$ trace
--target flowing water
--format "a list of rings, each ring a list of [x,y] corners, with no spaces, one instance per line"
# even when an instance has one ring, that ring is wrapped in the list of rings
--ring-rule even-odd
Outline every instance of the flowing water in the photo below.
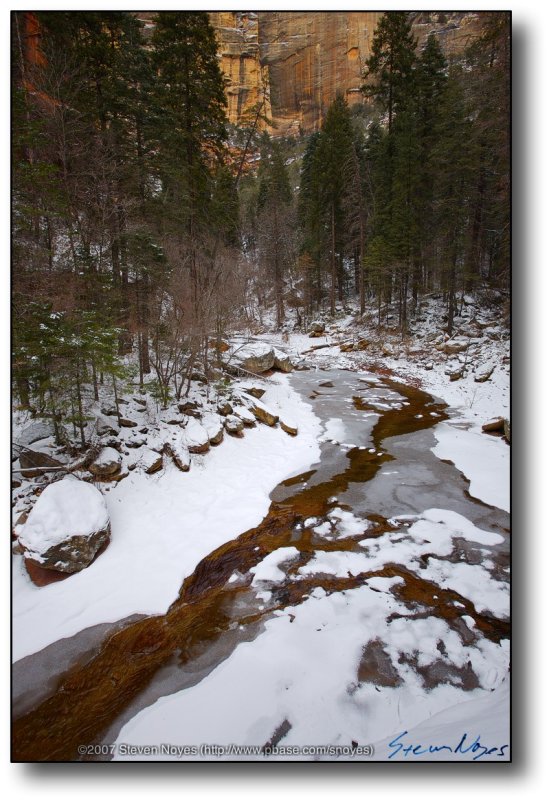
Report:
[[[433,426],[447,418],[446,405],[420,390],[373,375],[333,370],[294,373],[291,385],[309,402],[326,427],[320,461],[306,472],[283,482],[272,493],[270,511],[260,525],[207,555],[184,582],[178,597],[164,616],[132,618],[112,626],[98,626],[14,664],[13,758],[17,760],[79,760],[78,744],[114,742],[123,724],[158,698],[197,684],[242,642],[256,639],[275,610],[300,604],[317,586],[329,593],[355,588],[373,575],[403,579],[393,590],[408,611],[441,617],[465,639],[469,634],[461,616],[472,616],[481,635],[496,642],[509,635],[508,622],[486,613],[480,615],[469,600],[422,578],[402,564],[388,563],[379,571],[341,577],[313,572],[295,580],[297,571],[321,551],[362,551],[358,540],[372,539],[399,528],[398,515],[416,516],[430,507],[458,512],[480,528],[502,534],[505,542],[488,548],[493,580],[508,581],[509,515],[469,497],[466,478],[452,465],[441,461],[429,449],[435,445]],[[295,546],[301,557],[282,569],[286,577],[272,586],[269,601],[260,600],[249,570],[279,547]],[[396,678],[379,642],[369,643],[358,669],[358,680],[394,686]],[[319,535],[314,529],[337,506],[364,520],[365,532],[334,538]],[[470,667],[460,674],[443,664],[424,673],[415,665],[428,688],[448,680],[466,690],[479,685]],[[459,538],[449,560],[477,564],[485,560],[487,548]]]

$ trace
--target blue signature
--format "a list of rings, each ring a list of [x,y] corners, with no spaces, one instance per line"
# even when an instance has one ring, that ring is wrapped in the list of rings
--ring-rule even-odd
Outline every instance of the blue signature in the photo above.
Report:
[[[403,731],[390,742],[388,746],[393,749],[388,758],[392,758],[400,753],[404,756],[421,756],[446,751],[453,754],[474,754],[472,760],[476,761],[487,755],[495,755],[502,758],[509,746],[508,744],[492,747],[488,747],[482,743],[478,734],[475,740],[470,742],[467,741],[469,734],[464,733],[457,746],[446,744],[433,744],[429,745],[417,744],[404,744],[402,740],[408,733],[408,731]]]

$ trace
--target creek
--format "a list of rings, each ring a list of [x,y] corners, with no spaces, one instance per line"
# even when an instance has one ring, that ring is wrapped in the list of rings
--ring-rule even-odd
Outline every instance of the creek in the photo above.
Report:
[[[445,404],[418,389],[372,374],[334,370],[296,372],[291,377],[292,386],[311,405],[325,427],[319,462],[302,474],[286,480],[272,491],[270,512],[259,525],[210,553],[183,582],[179,595],[165,615],[124,619],[113,626],[97,626],[14,664],[13,759],[26,761],[105,760],[108,755],[79,756],[78,745],[114,742],[124,724],[159,698],[195,686],[244,641],[256,641],[276,611],[301,604],[318,587],[328,594],[356,588],[373,576],[401,578],[393,590],[407,612],[441,617],[464,638],[468,632],[461,618],[467,613],[484,638],[496,643],[509,635],[508,620],[479,610],[454,589],[440,587],[403,564],[388,560],[381,569],[344,575],[311,570],[298,573],[320,553],[364,553],[364,540],[375,540],[390,532],[402,532],[427,509],[444,509],[457,513],[484,531],[501,534],[501,541],[487,547],[465,538],[455,538],[453,550],[446,558],[449,563],[483,564],[489,553],[490,572],[494,582],[508,583],[509,551],[509,515],[469,496],[467,479],[452,465],[437,458],[430,449],[436,444],[433,428],[449,416]],[[253,580],[253,569],[272,553],[283,546],[297,549],[300,557],[278,566],[284,575],[270,586],[267,600]],[[358,666],[358,680],[391,685],[392,673],[382,653],[370,648]],[[461,672],[440,665],[422,676],[427,687],[450,681],[466,690],[479,686],[471,668]],[[336,536],[334,513],[352,515],[355,528]]]

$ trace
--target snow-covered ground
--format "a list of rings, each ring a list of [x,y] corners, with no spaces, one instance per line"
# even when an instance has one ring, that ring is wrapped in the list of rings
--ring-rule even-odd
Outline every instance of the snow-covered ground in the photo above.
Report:
[[[259,523],[269,508],[269,494],[280,481],[304,470],[318,458],[320,425],[312,410],[290,387],[288,377],[278,374],[270,379],[264,399],[265,404],[284,419],[292,419],[299,428],[299,436],[291,437],[281,430],[262,425],[246,430],[244,440],[226,436],[224,442],[203,456],[194,457],[192,470],[184,474],[169,462],[161,474],[132,473],[105,494],[111,521],[111,543],[103,554],[87,569],[61,582],[38,588],[29,580],[21,555],[13,555],[13,657],[15,661],[96,623],[113,622],[133,614],[162,614],[176,598],[184,578],[190,574],[201,559],[220,545]]]
[[[131,759],[130,746],[144,759],[180,760],[186,758],[283,760],[342,759],[407,760],[508,760],[510,756],[509,705],[509,640],[497,644],[481,636],[475,638],[475,621],[464,612],[461,618],[476,640],[469,647],[445,621],[434,616],[412,620],[390,591],[402,578],[371,578],[361,587],[328,595],[318,587],[305,602],[276,613],[256,640],[243,644],[196,687],[159,700],[125,725],[117,740],[119,760]],[[450,382],[445,359],[425,369],[409,355],[383,359],[396,378],[409,379],[450,404],[451,418],[433,429],[438,442],[433,451],[439,458],[452,461],[470,482],[470,495],[503,510],[509,510],[509,447],[505,441],[482,434],[481,425],[491,417],[509,414],[509,378],[503,358],[508,354],[503,334],[494,345],[494,339],[479,342],[483,358],[492,358],[495,368],[489,381],[478,383],[472,370],[458,382]],[[361,542],[366,552],[320,551],[294,576],[296,581],[319,573],[343,577],[398,563],[471,601],[477,611],[503,618],[509,617],[509,586],[491,579],[489,559],[483,564],[451,563],[443,558],[452,552],[453,536],[490,546],[503,542],[503,536],[479,529],[459,514],[441,509],[426,510],[411,526],[408,537],[389,533],[379,538]],[[427,691],[403,659],[407,655],[425,668],[440,661],[442,649],[444,662],[458,669],[472,668],[478,679],[478,688],[466,692],[448,682]],[[364,639],[381,642],[402,685],[382,686],[356,681]],[[315,366],[357,369],[364,365],[363,353],[341,354],[338,344],[305,354]],[[254,585],[261,577],[275,584],[282,575],[278,565],[298,554],[292,547],[276,550],[255,568]],[[342,441],[346,433],[341,420],[332,417],[324,425],[321,441]],[[330,341],[297,335],[285,343],[298,354]],[[173,743],[173,752],[146,754],[141,747],[160,741]],[[199,742],[218,745],[186,757],[184,747]],[[318,535],[335,533],[329,520],[313,528]],[[348,533],[359,532],[362,520],[344,520]],[[374,755],[359,756],[359,747],[373,744]],[[277,740],[277,731],[281,743],[264,751],[261,746]],[[265,339],[279,343],[278,336],[266,335]],[[261,600],[269,597],[262,584]],[[340,518],[353,515],[339,509]],[[240,751],[234,745],[252,749]]]
[[[120,731],[116,759],[162,760],[194,758],[266,759],[263,753],[226,750],[233,744],[258,748],[277,740],[282,748],[325,745],[337,749],[326,752],[270,751],[269,759],[360,758],[348,748],[373,744],[377,760],[443,759],[508,760],[508,640],[495,643],[479,633],[472,617],[463,609],[464,638],[436,614],[416,619],[393,591],[403,578],[372,577],[358,587],[330,594],[318,587],[299,605],[275,611],[255,640],[242,643],[196,686],[160,699],[134,716]],[[38,589],[29,581],[20,556],[14,556],[13,587],[14,660],[97,623],[115,621],[135,613],[161,614],[174,602],[183,581],[206,554],[260,522],[269,507],[269,493],[281,480],[304,471],[319,458],[321,442],[344,442],[346,426],[335,416],[321,425],[312,408],[292,390],[289,377],[278,374],[270,378],[262,403],[300,430],[297,438],[263,425],[246,430],[244,440],[226,437],[224,443],[203,456],[194,456],[191,472],[183,474],[171,463],[155,475],[133,472],[105,494],[112,525],[112,543],[92,566],[66,581]],[[482,434],[481,425],[491,417],[509,415],[509,382],[505,331],[492,324],[488,334],[475,335],[459,358],[465,374],[459,381],[449,381],[449,357],[423,346],[435,332],[427,324],[417,345],[378,340],[369,350],[341,352],[339,343],[360,338],[353,315],[344,316],[320,339],[264,333],[262,339],[307,360],[311,368],[373,369],[418,386],[449,403],[450,419],[432,428],[438,442],[432,450],[438,458],[453,462],[469,481],[469,494],[489,505],[509,510],[509,446],[501,439]],[[489,548],[502,543],[501,535],[479,529],[459,514],[443,509],[428,509],[410,522],[407,534],[397,531],[360,541],[361,552],[319,551],[304,565],[293,570],[295,582],[319,574],[344,578],[397,563],[446,590],[453,590],[471,603],[477,613],[505,619],[510,611],[507,585],[492,578],[488,548],[483,564],[448,561],[454,538]],[[254,568],[252,586],[263,603],[300,553],[295,547],[276,549]],[[306,520],[318,537],[333,541],[365,532],[369,522],[342,508],[333,508],[325,521]],[[392,680],[382,685],[356,679],[366,643],[382,642]],[[459,676],[473,670],[477,687],[464,691],[457,678],[426,688],[410,663],[426,669],[443,667]],[[220,746],[220,751],[182,754],[181,748],[202,743]],[[174,746],[173,752],[145,751],[141,748],[164,741]],[[495,368],[486,383],[474,381],[488,361]],[[380,400],[380,412],[400,406]]]
[[[408,745],[436,748],[437,758],[509,760],[508,685],[503,688],[509,665],[509,640],[495,643],[475,633],[475,621],[464,612],[461,619],[471,632],[464,638],[437,615],[415,617],[391,591],[403,578],[370,577],[360,587],[329,594],[318,586],[302,604],[276,611],[256,640],[242,644],[197,686],[160,699],[124,725],[116,742],[115,759],[174,760],[196,759],[323,760],[372,758],[367,746],[373,744],[376,760],[413,760],[421,755],[406,750]],[[448,586],[472,601],[476,608],[505,618],[509,612],[508,587],[491,580],[487,569],[479,565],[453,564],[437,558],[451,553],[453,536],[491,546],[504,540],[501,535],[480,530],[456,513],[434,509],[426,511],[411,527],[405,540],[400,533],[363,541],[365,554],[335,551],[317,554],[294,577],[296,581],[319,573],[346,576],[381,568],[387,563],[402,564],[444,588],[445,580],[436,570],[448,571]],[[298,556],[295,548],[281,548],[268,555],[254,570],[261,598],[285,577],[278,566]],[[360,665],[366,651],[368,646],[382,645],[388,679],[358,680]],[[426,689],[413,664],[421,669],[452,669],[455,678]],[[478,688],[463,692],[458,675],[475,674]],[[146,750],[151,743],[171,743],[172,751]],[[262,749],[284,730],[281,745]],[[419,562],[429,552],[428,575]],[[403,746],[391,744],[401,733]],[[352,753],[353,745],[364,750]],[[196,750],[198,743],[209,746]]]

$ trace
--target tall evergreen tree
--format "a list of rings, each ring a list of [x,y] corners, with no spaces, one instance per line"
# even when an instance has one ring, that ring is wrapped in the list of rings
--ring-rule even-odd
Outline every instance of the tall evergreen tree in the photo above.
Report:
[[[470,201],[474,175],[474,158],[471,150],[463,146],[463,142],[471,142],[473,133],[473,125],[463,90],[461,68],[457,66],[451,70],[442,98],[437,139],[432,152],[432,167],[435,173],[434,198],[435,220],[439,243],[439,268],[448,306],[448,333],[453,333],[454,319],[457,309],[457,292],[464,289],[464,272],[470,216]]]
[[[394,115],[408,98],[412,83],[412,73],[416,58],[415,53],[416,43],[412,34],[407,12],[386,12],[378,23],[373,36],[371,54],[367,60],[364,76],[366,80],[362,90],[367,97],[373,97],[388,114],[388,126],[391,133]]]
[[[419,149],[419,178],[416,208],[419,243],[413,262],[412,283],[413,304],[416,308],[420,287],[432,273],[434,268],[436,233],[433,200],[435,173],[432,162],[432,152],[440,132],[442,101],[447,79],[447,64],[436,37],[431,33],[416,68],[417,102],[418,123],[417,133]]]
[[[302,162],[300,174],[300,184],[297,210],[301,236],[300,259],[303,269],[305,285],[306,309],[309,314],[312,310],[312,306],[319,308],[322,296],[321,256],[323,237],[321,221],[321,204],[319,175],[316,167],[317,161],[316,153],[320,137],[320,131],[312,134],[309,138]]]
[[[471,72],[467,74],[467,90],[475,116],[475,123],[471,145],[476,151],[476,163],[477,179],[472,201],[473,214],[470,247],[467,260],[470,281],[485,277],[495,284],[507,288],[509,284],[510,269],[510,12],[491,12],[483,15],[483,34],[469,49],[467,55]]]
[[[274,288],[277,328],[281,326],[284,320],[284,284],[286,275],[294,260],[294,226],[291,189],[280,146],[266,136],[263,142],[262,155],[259,171],[258,209],[259,249],[260,260],[264,265]]]
[[[336,293],[341,302],[344,294],[344,255],[345,229],[344,196],[346,188],[346,173],[354,158],[354,137],[348,105],[342,95],[338,94],[328,110],[323,124],[315,153],[315,169],[318,174],[321,217],[327,236],[329,256],[330,292],[330,313],[335,314]]]

